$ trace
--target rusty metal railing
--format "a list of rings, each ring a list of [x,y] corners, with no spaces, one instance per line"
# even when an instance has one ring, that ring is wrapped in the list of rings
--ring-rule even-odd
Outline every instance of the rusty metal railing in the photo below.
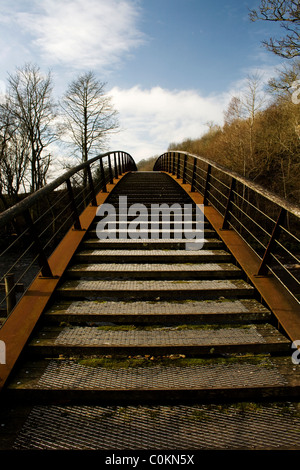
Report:
[[[212,205],[223,217],[222,230],[235,229],[262,261],[256,275],[263,276],[273,273],[296,300],[300,301],[300,206],[290,202],[265,189],[261,186],[210,160],[188,153],[177,151],[170,151],[161,155],[157,160],[154,166],[154,171],[166,171],[181,179],[183,183],[190,183],[192,192],[197,191],[203,195],[203,206]]]
[[[128,153],[121,151],[113,151],[98,156],[69,170],[38,191],[26,197],[12,207],[0,214],[0,326],[4,322],[33,280],[39,272],[45,277],[52,277],[52,272],[48,262],[50,256],[69,229],[73,226],[75,230],[82,230],[80,222],[80,215],[89,204],[97,205],[96,196],[100,191],[107,192],[107,183],[113,183],[114,179],[129,171],[136,171],[136,165],[133,159]]]

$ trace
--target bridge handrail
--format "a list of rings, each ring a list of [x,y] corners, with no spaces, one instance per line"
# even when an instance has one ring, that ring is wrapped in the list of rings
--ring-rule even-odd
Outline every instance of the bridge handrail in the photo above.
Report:
[[[200,161],[207,164],[216,169],[233,178],[259,194],[272,202],[285,209],[292,214],[300,218],[300,206],[285,199],[266,189],[262,186],[258,184],[246,177],[241,176],[241,175],[214,161],[210,159],[186,152],[174,150],[171,150],[159,156],[154,166],[154,171],[157,167],[155,166],[159,164],[159,160],[168,154],[173,153],[179,154],[184,157],[186,155],[190,157],[195,158]]]
[[[183,151],[171,150],[160,155],[154,165],[153,171],[165,171],[181,179],[183,184],[187,183],[191,185],[191,192],[196,191],[203,195],[203,206],[212,205],[221,214],[223,222],[221,230],[235,229],[261,260],[257,275],[262,276],[272,272],[299,303],[300,294],[300,206],[283,198],[245,177],[209,159]]]
[[[115,154],[120,153],[127,156],[130,160],[133,165],[132,169],[137,169],[134,161],[130,154],[120,151],[111,151],[99,155],[68,170],[51,182],[45,185],[44,187],[29,195],[23,200],[17,203],[0,214],[0,228],[10,222],[11,220],[24,212],[24,210],[29,209],[40,199],[44,197],[49,194],[56,189],[81,170],[91,166],[94,163],[100,160]]]
[[[22,200],[0,214],[0,318],[5,318],[12,312],[22,293],[26,291],[34,277],[40,272],[44,278],[53,278],[53,274],[48,261],[49,256],[56,248],[63,237],[72,226],[76,230],[82,231],[80,215],[89,204],[97,207],[97,195],[101,190],[106,193],[108,183],[114,183],[119,176],[129,171],[136,171],[137,167],[131,155],[126,152],[118,150],[101,154],[66,171],[55,179],[34,193],[27,196]]]

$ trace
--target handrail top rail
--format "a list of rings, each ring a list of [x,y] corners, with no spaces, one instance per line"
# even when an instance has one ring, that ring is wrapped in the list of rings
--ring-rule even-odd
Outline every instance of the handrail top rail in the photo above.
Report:
[[[46,196],[70,178],[76,173],[85,168],[89,166],[96,161],[102,159],[107,156],[113,154],[120,152],[129,156],[132,158],[131,155],[126,152],[119,150],[111,151],[101,154],[100,154],[68,170],[54,180],[47,184],[43,187],[33,193],[29,195],[23,200],[17,203],[0,214],[0,227],[4,226],[27,209],[28,209],[38,200],[42,197]]]
[[[248,178],[244,177],[232,170],[231,170],[224,166],[207,158],[194,154],[182,151],[174,150],[168,150],[168,151],[159,156],[156,162],[164,155],[175,152],[180,154],[189,156],[197,159],[224,173],[233,178],[272,202],[276,204],[297,217],[300,218],[300,204],[290,202],[283,198],[277,195],[271,191],[266,189],[262,186],[254,182]]]

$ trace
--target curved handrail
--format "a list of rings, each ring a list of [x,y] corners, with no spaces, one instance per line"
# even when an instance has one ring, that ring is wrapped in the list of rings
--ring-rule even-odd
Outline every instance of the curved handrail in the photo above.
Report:
[[[91,166],[95,162],[106,157],[120,153],[124,155],[129,159],[130,167],[135,172],[137,168],[134,160],[131,155],[125,152],[121,151],[111,151],[106,153],[99,155],[68,170],[54,180],[32,194],[28,195],[24,200],[17,203],[0,214],[0,228],[10,222],[14,218],[24,212],[24,210],[28,209],[34,205],[37,201],[50,193],[64,183],[74,175],[80,171]]]
[[[182,180],[182,183],[191,183],[191,192],[196,191],[203,195],[203,206],[210,204],[222,215],[222,230],[233,229],[241,236],[261,260],[257,274],[261,276],[271,271],[299,303],[300,296],[300,206],[283,198],[245,177],[209,159],[183,151],[171,150],[159,156],[154,165],[153,171],[165,171]]]
[[[250,189],[274,203],[283,208],[297,217],[300,217],[300,205],[290,202],[285,199],[266,189],[262,186],[254,182],[248,178],[241,175],[214,161],[191,153],[174,150],[171,150],[159,156],[154,165],[153,171],[155,171],[159,164],[159,160],[169,154],[175,153],[180,155],[184,157],[185,155],[196,159],[220,171],[230,177],[241,183]]]
[[[108,183],[113,184],[121,176],[128,172],[137,170],[136,164],[130,154],[122,151],[111,151],[99,155],[66,171],[51,182],[0,214],[1,245],[0,254],[0,293],[5,286],[5,294],[0,296],[0,317],[10,315],[17,301],[17,293],[25,292],[32,280],[40,270],[43,277],[53,278],[53,273],[48,261],[50,254],[55,250],[65,234],[72,228],[76,231],[84,231],[80,216],[88,205],[97,206],[97,194],[101,191],[106,194]],[[7,308],[2,308],[5,301]]]

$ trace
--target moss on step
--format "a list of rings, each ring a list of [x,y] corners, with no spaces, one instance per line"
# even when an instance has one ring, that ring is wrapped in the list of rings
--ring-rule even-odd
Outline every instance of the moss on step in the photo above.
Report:
[[[174,331],[189,330],[215,330],[231,328],[246,329],[257,328],[251,324],[214,324],[198,324],[192,323],[194,324],[170,325],[165,326],[159,325],[128,325],[124,324],[118,325],[103,325],[97,326],[97,329],[104,331],[133,331],[137,330],[142,331],[152,331],[159,330],[163,331],[170,330]]]
[[[73,358],[78,364],[90,367],[101,367],[109,369],[117,369],[140,368],[157,366],[166,367],[188,367],[208,365],[217,365],[241,364],[245,363],[250,364],[254,364],[262,367],[273,368],[274,366],[270,361],[270,356],[264,354],[252,355],[248,354],[242,355],[229,355],[225,357],[211,358],[197,358],[190,357],[188,358],[181,354],[176,355],[160,356],[153,356],[149,355],[141,356],[118,356],[114,357],[110,356],[102,356],[81,358],[83,357]]]

